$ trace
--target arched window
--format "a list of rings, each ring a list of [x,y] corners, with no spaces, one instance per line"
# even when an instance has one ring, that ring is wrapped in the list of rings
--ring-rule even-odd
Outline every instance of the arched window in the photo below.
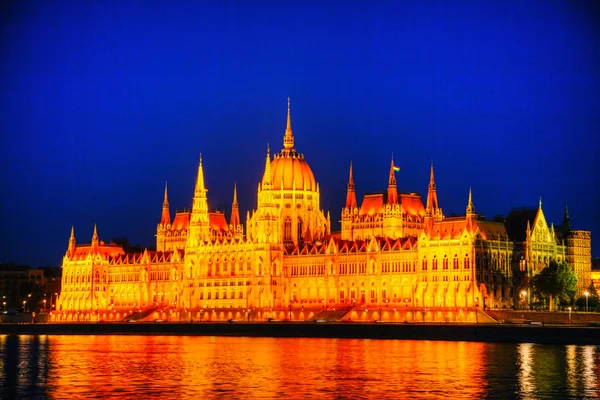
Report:
[[[459,260],[457,254],[455,254],[453,262],[453,265],[454,269],[459,269]]]
[[[290,217],[286,217],[284,221],[284,242],[288,242],[292,241],[291,226],[291,221]]]
[[[303,241],[303,222],[301,218],[299,217],[298,216],[297,227],[297,235],[298,243],[302,243]]]
[[[470,261],[469,256],[470,255],[466,254],[464,260],[464,269],[470,269]]]
[[[434,255],[432,263],[432,270],[437,270],[438,268],[437,257],[438,256]]]
[[[448,260],[447,255],[444,255],[443,262],[443,269],[446,270],[448,269]]]
[[[426,256],[424,256],[422,262],[422,270],[425,271],[427,270],[427,260]]]

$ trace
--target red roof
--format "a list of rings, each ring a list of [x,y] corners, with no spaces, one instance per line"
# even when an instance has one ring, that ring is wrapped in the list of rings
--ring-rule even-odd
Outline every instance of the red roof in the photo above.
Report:
[[[383,193],[377,193],[375,194],[365,194],[360,208],[359,215],[369,215],[371,216],[376,214],[380,214],[384,212],[384,197]]]
[[[229,229],[227,223],[225,216],[223,212],[210,212],[209,215],[209,223],[212,230],[215,230],[220,231],[218,230],[226,231]]]
[[[175,216],[175,217],[171,226],[171,229],[174,230],[178,231],[187,229],[189,225],[190,217],[190,211],[178,211]]]
[[[405,212],[409,214],[416,215],[425,216],[425,210],[420,195],[416,194],[410,194],[400,193],[400,202],[402,205]]]

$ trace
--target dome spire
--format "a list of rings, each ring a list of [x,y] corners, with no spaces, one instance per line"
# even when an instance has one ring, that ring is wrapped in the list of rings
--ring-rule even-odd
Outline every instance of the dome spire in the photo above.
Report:
[[[291,150],[294,146],[294,138],[292,132],[291,123],[290,102],[290,97],[288,97],[288,102],[287,123],[286,130],[284,138],[284,149],[289,150]]]

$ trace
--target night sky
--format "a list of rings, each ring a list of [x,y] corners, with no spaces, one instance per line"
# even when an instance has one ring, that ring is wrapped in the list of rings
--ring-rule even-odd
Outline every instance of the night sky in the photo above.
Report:
[[[0,58],[1,261],[37,266],[61,264],[73,224],[78,244],[89,242],[96,222],[101,241],[126,236],[134,245],[151,246],[160,216],[164,185],[168,180],[171,211],[191,207],[199,153],[203,156],[210,208],[225,209],[229,220],[233,183],[237,182],[241,215],[256,207],[256,187],[263,173],[267,142],[275,152],[281,150],[286,121],[287,97],[291,96],[292,124],[297,150],[304,154],[320,185],[322,209],[331,211],[334,230],[338,228],[352,159],[357,193],[386,190],[391,153],[402,170],[397,175],[400,191],[417,191],[426,196],[430,161],[434,160],[439,202],[445,214],[464,214],[470,186],[476,210],[487,217],[507,215],[511,207],[536,206],[541,195],[547,220],[559,226],[568,203],[573,228],[592,230],[592,257],[600,257],[600,144],[600,9],[594,1],[326,2],[16,1],[1,5]]]

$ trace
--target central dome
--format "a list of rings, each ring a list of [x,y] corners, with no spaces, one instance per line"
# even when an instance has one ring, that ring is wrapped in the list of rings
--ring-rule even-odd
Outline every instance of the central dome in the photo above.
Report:
[[[304,159],[304,155],[297,152],[294,148],[294,139],[291,126],[290,99],[288,96],[287,125],[283,141],[284,147],[279,154],[275,154],[273,161],[270,164],[271,172],[271,180],[274,190],[304,190],[317,191],[316,182],[312,170]]]
[[[272,174],[272,182],[274,190],[305,190],[316,191],[316,182],[312,171],[308,163],[304,160],[304,156],[292,149],[290,150],[283,150],[278,154],[275,155],[271,164]]]

